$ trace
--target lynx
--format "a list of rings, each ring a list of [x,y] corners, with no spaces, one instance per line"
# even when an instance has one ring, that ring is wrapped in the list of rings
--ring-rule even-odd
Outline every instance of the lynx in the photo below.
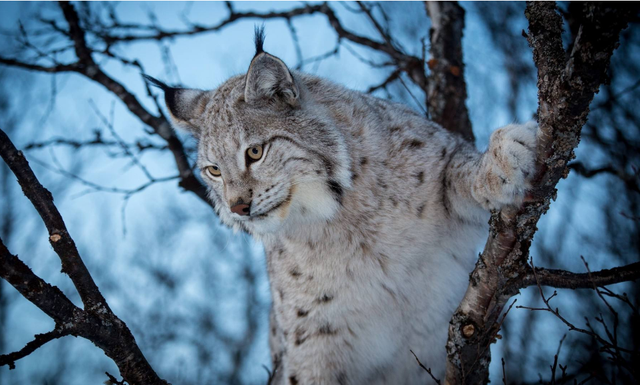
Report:
[[[175,125],[191,132],[198,140],[198,166],[220,220],[232,228],[248,232],[264,244],[273,303],[270,320],[270,344],[275,372],[274,384],[425,384],[430,376],[418,366],[411,351],[440,378],[444,373],[448,322],[465,290],[480,242],[487,236],[489,210],[521,203],[534,167],[537,124],[509,125],[493,132],[487,152],[479,153],[474,146],[403,105],[347,89],[321,78],[289,69],[283,61],[263,50],[264,32],[256,32],[256,53],[246,74],[232,77],[214,91],[172,88],[148,76],[148,81],[164,90],[167,108]]]

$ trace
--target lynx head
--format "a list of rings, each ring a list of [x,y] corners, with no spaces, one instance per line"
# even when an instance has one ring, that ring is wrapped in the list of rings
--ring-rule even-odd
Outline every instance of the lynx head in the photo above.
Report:
[[[198,140],[198,165],[203,180],[209,189],[209,196],[223,222],[236,229],[243,229],[255,235],[297,228],[311,222],[331,220],[340,206],[344,190],[350,188],[350,162],[344,138],[333,121],[326,107],[315,101],[322,88],[322,80],[289,70],[283,61],[263,50],[264,30],[256,29],[256,53],[246,74],[230,78],[214,91],[169,87],[152,78],[147,77],[148,81],[164,90],[166,104],[174,124],[192,133]],[[310,80],[315,84],[314,88],[306,86]]]

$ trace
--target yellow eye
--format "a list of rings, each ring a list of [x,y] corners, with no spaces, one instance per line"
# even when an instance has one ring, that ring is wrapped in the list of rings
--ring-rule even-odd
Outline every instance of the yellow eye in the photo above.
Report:
[[[263,149],[260,145],[249,148],[247,151],[247,156],[252,160],[256,161],[260,159],[262,159],[261,158],[263,154]]]
[[[221,176],[221,171],[218,166],[213,165],[211,166],[207,166],[206,169],[210,174],[216,177]]]

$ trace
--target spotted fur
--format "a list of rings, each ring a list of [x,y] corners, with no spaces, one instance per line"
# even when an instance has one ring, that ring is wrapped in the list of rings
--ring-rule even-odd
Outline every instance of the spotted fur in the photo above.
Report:
[[[256,54],[246,74],[231,78],[214,91],[178,90],[166,86],[168,107],[176,125],[188,129],[199,139],[197,162],[221,221],[233,228],[246,230],[264,243],[273,301],[270,338],[273,361],[278,364],[277,384],[424,384],[428,375],[417,366],[410,349],[439,377],[443,377],[448,320],[464,292],[480,241],[487,236],[488,210],[520,203],[533,168],[537,125],[510,125],[494,132],[488,151],[482,154],[471,145],[403,105],[347,89],[321,78],[289,70],[281,60],[263,51],[263,31],[257,31]],[[248,165],[244,156],[248,148],[263,145],[263,158]],[[230,212],[230,205],[239,200],[250,202],[250,215],[242,216]],[[205,170],[212,165],[218,166],[223,176],[215,178]]]

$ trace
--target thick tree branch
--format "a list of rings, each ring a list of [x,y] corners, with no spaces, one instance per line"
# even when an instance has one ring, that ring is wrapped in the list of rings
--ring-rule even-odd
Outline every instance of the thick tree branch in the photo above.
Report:
[[[69,275],[85,305],[83,310],[77,307],[58,289],[48,284],[38,277],[21,261],[8,250],[0,239],[0,276],[12,285],[26,298],[55,320],[60,335],[69,334],[86,338],[104,351],[117,365],[124,379],[132,385],[166,385],[165,381],[161,380],[149,364],[137,345],[135,339],[126,325],[111,310],[97,287],[78,253],[73,240],[68,233],[62,218],[54,204],[52,194],[40,184],[21,152],[17,150],[4,131],[0,130],[0,154],[17,178],[23,190],[42,218],[50,234],[49,239],[54,249],[62,261],[63,271]],[[0,364],[13,365],[15,359],[23,357],[57,335],[54,331],[35,341],[19,352],[3,356]]]
[[[480,384],[488,382],[488,369],[491,357],[489,348],[499,328],[497,320],[507,301],[515,292],[505,284],[510,280],[527,274],[527,259],[529,248],[540,216],[545,213],[556,193],[555,185],[568,172],[567,164],[574,156],[573,152],[579,141],[580,130],[586,121],[589,105],[604,79],[609,60],[618,43],[619,34],[631,16],[628,10],[614,5],[585,3],[585,19],[568,60],[562,46],[562,21],[554,3],[527,3],[526,15],[530,24],[528,38],[534,52],[534,60],[538,70],[539,105],[538,111],[540,130],[538,149],[539,172],[532,183],[531,198],[521,209],[508,208],[492,215],[490,236],[472,274],[466,294],[451,320],[447,347],[448,357],[446,379],[447,384]],[[462,331],[475,330],[470,334]]]
[[[464,75],[464,66],[462,48],[462,40],[465,23],[465,10],[455,2],[441,2],[427,1],[425,4],[427,12],[431,20],[430,39],[430,59],[428,63],[431,72],[428,78],[427,87],[427,107],[431,119],[450,131],[460,134],[466,139],[473,142],[474,136],[466,105],[467,93]]]
[[[0,155],[18,179],[24,193],[31,202],[38,212],[48,230],[50,243],[61,260],[63,272],[69,275],[79,294],[85,306],[91,308],[103,305],[107,306],[105,301],[79,255],[78,251],[73,240],[70,236],[60,214],[55,206],[50,192],[41,185],[32,171],[22,153],[15,148],[4,132],[0,129]]]

